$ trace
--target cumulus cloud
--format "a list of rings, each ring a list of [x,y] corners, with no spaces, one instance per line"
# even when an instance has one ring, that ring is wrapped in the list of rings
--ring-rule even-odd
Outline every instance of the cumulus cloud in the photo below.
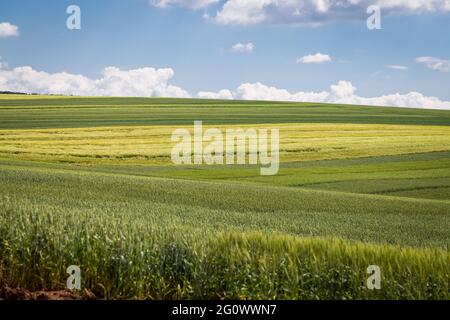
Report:
[[[236,99],[249,100],[262,100],[285,101],[306,101],[317,102],[325,100],[327,93],[325,92],[305,92],[291,93],[284,89],[279,89],[275,87],[270,87],[258,82],[256,83],[244,83],[238,87],[235,95]]]
[[[205,92],[201,91],[196,95],[200,98],[211,99],[228,100],[233,99],[233,94],[230,90],[224,89],[226,90],[221,90],[218,92]]]
[[[243,43],[238,43],[234,45],[233,44],[232,49],[231,47],[232,52],[245,53],[249,53],[253,52],[254,48],[254,44],[253,43],[241,44]]]
[[[265,23],[318,26],[335,21],[362,20],[367,19],[366,9],[371,5],[378,5],[382,10],[383,14],[418,14],[430,12],[450,12],[450,0],[403,0],[227,0],[219,11],[215,17],[216,21],[222,24],[229,25],[251,25]]]
[[[331,61],[331,57],[329,55],[320,53],[316,53],[316,54],[307,55],[297,59],[297,63],[308,64],[318,64],[322,63],[329,62]]]
[[[94,79],[81,75],[64,72],[56,73],[50,73],[35,70],[29,66],[19,67],[10,70],[2,63],[0,67],[0,91],[7,91],[31,93],[88,96],[120,96],[165,97],[187,98],[191,95],[183,89],[170,83],[174,75],[172,68],[157,69],[149,67],[129,70],[124,70],[114,67],[104,68],[100,78]],[[198,98],[213,99],[229,99],[252,100],[316,102],[328,103],[406,107],[432,109],[443,109],[450,110],[450,101],[442,101],[435,97],[429,97],[417,92],[412,92],[405,94],[393,94],[369,98],[361,97],[356,94],[357,89],[350,81],[340,81],[336,84],[332,85],[328,91],[310,92],[301,91],[292,93],[287,90],[265,85],[259,82],[241,84],[234,92],[226,89],[215,92],[202,91],[197,94]]]
[[[442,101],[435,97],[429,97],[417,92],[412,92],[405,94],[391,94],[378,97],[367,98],[358,96],[356,93],[357,88],[348,81],[340,81],[336,84],[331,86],[329,91],[313,92],[305,92],[303,91],[292,93],[287,90],[269,86],[258,82],[254,83],[245,83],[239,86],[235,92],[230,92],[232,99],[251,100],[288,101],[347,104],[401,107],[450,110],[450,101]],[[199,97],[213,98],[219,96],[223,90],[218,93],[210,92],[203,92]]]
[[[19,30],[18,26],[12,24],[8,22],[3,22],[1,23],[0,24],[0,38],[14,37],[19,35]]]
[[[105,68],[102,72],[102,76],[98,79],[92,79],[85,76],[63,72],[59,73],[49,73],[41,71],[37,71],[28,66],[14,68],[13,70],[0,69],[0,91],[8,91],[47,94],[75,95],[92,96],[132,96],[155,97],[189,97],[189,94],[181,88],[168,83],[174,75],[174,71],[169,68],[164,69],[144,68],[129,70],[121,70],[115,67],[111,67]]]
[[[204,8],[212,4],[217,3],[220,1],[218,0],[150,0],[150,2],[153,6],[163,8],[176,5],[190,8],[195,10],[199,9]]]
[[[423,64],[428,68],[434,70],[444,72],[450,72],[450,60],[445,60],[433,57],[417,57],[416,61]]]

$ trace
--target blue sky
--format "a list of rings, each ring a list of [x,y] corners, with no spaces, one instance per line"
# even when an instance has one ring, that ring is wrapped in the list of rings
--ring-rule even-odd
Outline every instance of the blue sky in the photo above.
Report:
[[[169,81],[194,96],[200,91],[216,92],[225,88],[233,92],[243,83],[259,83],[292,93],[330,91],[330,86],[344,80],[355,86],[359,97],[376,97],[398,93],[418,92],[427,97],[436,97],[442,101],[450,101],[450,73],[447,69],[450,58],[450,42],[447,34],[450,29],[450,5],[443,0],[422,1],[432,3],[437,7],[428,11],[421,8],[382,8],[382,30],[369,30],[366,26],[367,13],[358,7],[344,18],[339,18],[340,12],[330,7],[326,16],[321,16],[313,10],[308,13],[307,2],[334,1],[330,0],[297,0],[307,14],[293,23],[293,15],[286,14],[291,7],[278,8],[274,5],[262,9],[256,5],[267,18],[256,23],[248,23],[249,14],[236,18],[230,12],[228,22],[219,21],[217,13],[224,15],[229,1],[239,6],[239,0],[219,1],[208,6],[192,9],[197,0],[180,1],[176,0],[151,1],[145,0],[80,0],[64,1],[2,0],[0,4],[0,23],[10,23],[18,28],[18,35],[0,37],[0,53],[3,69],[11,70],[18,67],[29,66],[36,71],[44,71],[49,74],[64,72],[82,75],[90,79],[102,78],[102,69],[111,66],[124,70],[137,69],[145,67],[170,68],[176,73]],[[66,26],[66,7],[76,3],[81,9],[81,30],[68,30]],[[318,53],[329,56],[331,61],[311,64],[297,63],[298,58]],[[253,43],[253,52],[233,52],[232,45]],[[444,62],[440,65],[417,62],[418,57],[434,58]],[[324,24],[319,26],[302,25],[302,18],[309,22],[316,19]],[[8,84],[12,86],[12,75],[8,75]],[[401,66],[403,69],[391,69],[390,65]]]

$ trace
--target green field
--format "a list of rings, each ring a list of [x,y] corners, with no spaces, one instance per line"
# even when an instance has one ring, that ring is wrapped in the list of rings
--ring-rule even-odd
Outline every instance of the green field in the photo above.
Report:
[[[0,95],[0,299],[3,287],[53,291],[65,289],[67,266],[78,265],[82,271],[82,285],[100,298],[117,299],[450,299],[450,111],[297,103],[127,98],[92,98]],[[177,166],[171,163],[171,132],[178,128],[192,129],[195,120],[202,120],[205,128],[278,128],[280,132],[280,170],[276,176],[261,176],[258,165]],[[367,290],[368,265],[379,265],[382,272],[382,289]]]

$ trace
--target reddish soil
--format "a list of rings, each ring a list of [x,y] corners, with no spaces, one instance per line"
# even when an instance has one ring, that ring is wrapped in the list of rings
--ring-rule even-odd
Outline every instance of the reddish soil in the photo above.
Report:
[[[19,288],[13,288],[9,286],[6,282],[2,280],[0,271],[0,299],[7,300],[93,300],[97,299],[95,295],[90,291],[88,289],[84,289],[84,291],[76,294],[72,292],[64,290],[56,291],[35,291],[33,292],[25,289]]]
[[[80,294],[75,294],[69,291],[63,291],[65,290],[57,291],[38,291],[32,292],[24,289],[18,288],[12,288],[5,286],[0,288],[0,299],[9,300],[95,300],[96,297],[93,293],[86,289]]]

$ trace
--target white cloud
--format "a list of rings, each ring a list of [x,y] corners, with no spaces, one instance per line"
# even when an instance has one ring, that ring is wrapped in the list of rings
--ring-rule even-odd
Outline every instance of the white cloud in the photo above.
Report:
[[[320,53],[318,53],[311,55],[307,55],[297,59],[297,63],[308,64],[317,64],[331,61],[331,57],[329,55]]]
[[[265,23],[318,26],[335,21],[364,20],[367,19],[366,8],[371,5],[378,5],[382,10],[382,14],[418,14],[430,12],[450,12],[450,0],[227,0],[214,19],[218,22],[227,25],[252,25],[261,23]]]
[[[405,94],[391,94],[378,97],[367,98],[356,95],[356,89],[351,82],[345,81],[340,81],[335,85],[330,86],[330,91],[312,92],[301,92],[292,93],[286,90],[268,86],[261,83],[245,83],[239,86],[235,92],[230,92],[233,99],[252,100],[283,101],[289,101],[327,103],[364,105],[402,107],[432,109],[441,109],[450,110],[450,101],[442,101],[435,97],[429,97],[417,92],[412,92]],[[212,93],[203,92],[201,97],[213,98],[221,93]]]
[[[174,75],[174,71],[169,68],[165,69],[143,68],[131,70],[121,70],[115,67],[111,67],[105,68],[102,72],[102,76],[98,79],[91,79],[82,75],[72,74],[64,72],[58,73],[50,73],[34,70],[29,66],[15,68],[11,70],[0,69],[0,90],[7,91],[48,94],[74,95],[93,96],[133,96],[156,97],[189,97],[189,94],[181,88],[170,84],[169,81]]]
[[[226,90],[221,90],[218,92],[200,92],[196,95],[200,98],[211,99],[228,100],[233,99],[233,93],[229,90],[228,90],[224,89]]]
[[[408,68],[408,67],[400,65],[388,65],[387,68],[395,70],[407,70]]]
[[[0,38],[14,37],[19,35],[19,30],[18,26],[12,24],[8,22],[2,22],[4,23],[0,23]]]
[[[236,99],[249,100],[262,100],[285,101],[317,101],[317,102],[325,100],[327,93],[325,92],[313,93],[315,92],[305,92],[291,93],[284,89],[279,89],[275,87],[270,87],[258,82],[259,83],[244,83],[238,87],[235,95]]]
[[[328,98],[332,100],[337,102],[339,101],[343,101],[354,98],[355,97],[356,87],[353,86],[351,82],[340,80],[337,85],[332,85],[330,86],[331,92],[330,96]]]
[[[93,79],[84,76],[65,72],[55,73],[49,73],[35,70],[28,66],[20,67],[8,70],[3,63],[0,67],[0,91],[8,91],[32,93],[90,96],[131,96],[154,97],[169,97],[186,98],[190,97],[189,93],[183,89],[170,83],[174,75],[173,69],[142,68],[130,70],[124,70],[114,67],[110,67],[103,69],[101,78]],[[292,93],[287,90],[269,86],[258,82],[241,84],[234,92],[225,89],[218,92],[201,91],[196,95],[201,98],[214,99],[231,99],[254,100],[315,102],[347,104],[407,107],[431,109],[443,109],[450,110],[450,101],[442,101],[435,97],[429,97],[417,92],[412,92],[405,94],[393,94],[370,98],[361,97],[356,94],[356,87],[347,81],[340,81],[330,87],[329,91],[311,92],[300,91]]]
[[[150,2],[153,6],[163,8],[176,5],[190,8],[195,10],[208,7],[209,5],[214,4],[219,2],[219,0],[150,0]]]
[[[241,44],[243,43],[238,43],[234,45],[233,45],[231,49],[234,52],[245,53],[249,53],[253,52],[254,48],[254,44],[253,43]]]
[[[427,67],[430,69],[438,71],[446,72],[450,72],[450,60],[445,60],[433,57],[420,57],[416,59],[417,62],[422,63]]]

